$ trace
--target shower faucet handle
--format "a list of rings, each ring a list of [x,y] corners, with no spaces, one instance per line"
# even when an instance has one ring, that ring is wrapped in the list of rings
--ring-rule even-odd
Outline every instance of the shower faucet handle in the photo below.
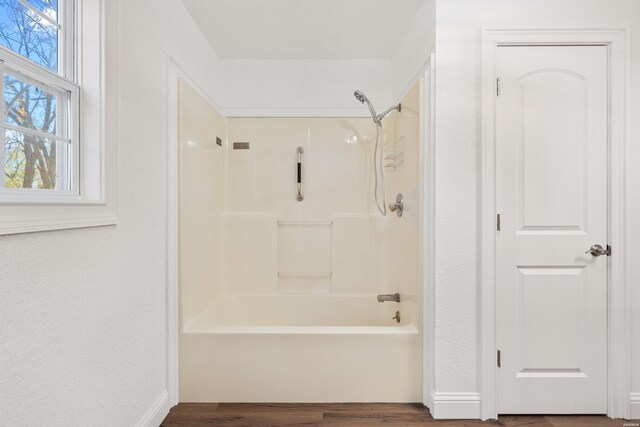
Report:
[[[399,311],[396,311],[396,313],[394,317],[392,317],[392,320],[396,320],[397,323],[400,323],[401,321],[401,316]]]
[[[401,193],[398,193],[396,198],[396,202],[389,205],[389,208],[391,212],[396,212],[396,213],[398,217],[402,217],[404,208],[403,197]]]

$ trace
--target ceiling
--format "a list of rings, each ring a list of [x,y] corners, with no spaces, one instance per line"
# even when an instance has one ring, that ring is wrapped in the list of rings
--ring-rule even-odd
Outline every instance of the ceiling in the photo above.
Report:
[[[219,58],[234,59],[390,59],[423,0],[182,0],[187,9],[210,43]]]

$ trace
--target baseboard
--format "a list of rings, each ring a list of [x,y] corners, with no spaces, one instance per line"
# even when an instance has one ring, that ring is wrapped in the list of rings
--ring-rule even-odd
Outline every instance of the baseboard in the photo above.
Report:
[[[432,416],[436,419],[479,419],[481,414],[481,402],[479,393],[452,393],[434,392],[429,400],[432,405],[430,408]],[[640,393],[631,393],[630,398],[630,418],[634,420],[640,419]]]
[[[432,398],[432,403],[431,413],[434,419],[481,419],[481,401],[479,393],[458,393],[434,392]]]
[[[432,392],[426,393],[428,392],[424,392],[423,395],[423,405],[427,407],[431,413],[432,411],[433,413],[433,406],[434,402],[433,397],[434,393]]]
[[[171,408],[168,397],[168,392],[165,390],[154,403],[145,414],[137,425],[139,427],[158,427],[162,422],[169,412]]]
[[[640,419],[640,393],[631,393],[630,402],[630,418],[635,420],[636,419]]]

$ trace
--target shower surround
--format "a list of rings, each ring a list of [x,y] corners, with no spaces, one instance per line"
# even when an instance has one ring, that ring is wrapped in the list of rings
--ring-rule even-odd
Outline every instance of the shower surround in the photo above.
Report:
[[[382,121],[385,129],[384,152],[388,201],[401,191],[405,199],[405,216],[379,215],[373,197],[373,152],[376,130],[371,118],[223,118],[199,94],[183,82],[181,86],[180,136],[180,249],[181,253],[180,374],[180,401],[188,402],[412,402],[422,400],[421,302],[422,298],[420,196],[420,81],[402,99],[402,113],[394,112]],[[301,177],[304,201],[297,201],[297,147],[303,148]],[[376,294],[401,294],[401,302],[377,303]],[[398,310],[401,314],[400,324],[392,318]],[[223,146],[215,145],[217,135]]]

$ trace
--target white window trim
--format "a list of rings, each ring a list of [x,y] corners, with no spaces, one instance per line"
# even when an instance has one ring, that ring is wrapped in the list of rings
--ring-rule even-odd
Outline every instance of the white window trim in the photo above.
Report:
[[[79,192],[75,194],[54,194],[49,191],[45,194],[36,190],[3,194],[0,198],[0,235],[111,225],[118,223],[116,212],[116,148],[117,124],[116,107],[117,95],[116,72],[116,46],[117,2],[110,0],[77,0],[75,16],[79,18],[75,26],[78,59],[76,70],[69,70],[69,62],[65,63],[67,75],[76,73],[78,87],[82,93],[80,100],[80,119],[79,128],[69,130],[80,136],[78,185]],[[63,10],[65,20],[73,19],[74,14]],[[17,58],[27,64],[22,71],[29,75],[29,61]],[[75,41],[66,39],[64,43],[67,51]]]
[[[53,92],[59,99],[64,91],[68,93],[69,109],[57,111],[57,121],[66,120],[67,111],[73,118],[70,127],[65,131],[69,134],[65,137],[5,123],[1,125],[6,129],[10,129],[20,132],[38,135],[48,139],[65,140],[66,143],[70,143],[70,148],[73,155],[71,168],[72,182],[70,190],[42,190],[34,188],[22,189],[6,189],[0,183],[0,204],[9,203],[44,203],[54,200],[64,202],[73,202],[79,198],[80,178],[79,170],[80,158],[74,153],[79,153],[79,137],[80,125],[79,120],[80,116],[79,105],[80,89],[78,85],[35,64],[10,50],[0,46],[0,50],[6,62],[0,61],[0,76],[6,71],[29,84]],[[0,106],[1,113],[4,117],[4,106]],[[4,153],[0,152],[1,161]]]

